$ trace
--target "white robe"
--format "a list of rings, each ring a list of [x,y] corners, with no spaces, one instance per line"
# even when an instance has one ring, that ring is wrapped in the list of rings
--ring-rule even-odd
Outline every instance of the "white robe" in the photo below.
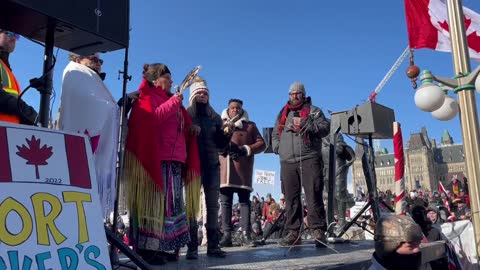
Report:
[[[112,95],[96,72],[86,66],[71,61],[64,70],[63,74],[62,91],[60,107],[59,128],[66,131],[82,133],[87,133],[91,140],[94,153],[94,161],[99,194],[102,205],[102,210],[105,218],[112,211],[115,197],[115,183],[119,126],[120,109]]]

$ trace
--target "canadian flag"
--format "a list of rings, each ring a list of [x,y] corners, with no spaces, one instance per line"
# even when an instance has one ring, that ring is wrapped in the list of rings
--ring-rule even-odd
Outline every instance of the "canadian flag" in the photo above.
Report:
[[[34,129],[28,129],[16,127],[5,127],[0,124],[0,183],[7,182],[14,182],[37,183],[61,185],[68,185],[88,189],[92,188],[91,180],[92,180],[88,161],[87,146],[84,137]]]
[[[439,181],[439,184],[438,189],[440,193],[445,193],[446,195],[446,190],[442,183]]]
[[[409,39],[409,46],[414,49],[427,48],[439,51],[451,52],[451,45],[447,9],[446,0],[405,0],[406,19]],[[480,15],[465,7],[463,7],[465,27],[470,57],[474,59],[480,60]]]

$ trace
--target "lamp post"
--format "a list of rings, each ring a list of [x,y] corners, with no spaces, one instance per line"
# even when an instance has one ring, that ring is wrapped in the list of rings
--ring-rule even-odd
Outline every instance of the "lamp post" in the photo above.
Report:
[[[423,110],[432,112],[433,116],[440,120],[451,120],[455,115],[459,108],[464,151],[465,155],[466,171],[471,189],[470,193],[472,218],[474,229],[475,243],[477,255],[479,257],[480,245],[480,203],[479,199],[480,193],[480,163],[479,126],[476,101],[475,98],[475,88],[480,91],[480,65],[470,74],[470,63],[465,31],[463,10],[461,0],[447,0],[447,4],[450,34],[454,67],[455,79],[444,78],[435,76],[428,71],[422,72],[421,79],[424,84],[417,91],[415,95],[415,102],[418,107]],[[441,96],[442,89],[434,84],[433,81],[439,82],[454,89],[453,90],[458,96],[458,107],[452,97]],[[406,74],[410,77],[409,70]]]

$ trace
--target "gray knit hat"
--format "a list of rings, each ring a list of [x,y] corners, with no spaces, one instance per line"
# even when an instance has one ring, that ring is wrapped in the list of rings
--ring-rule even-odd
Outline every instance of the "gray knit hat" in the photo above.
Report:
[[[300,81],[296,81],[292,83],[289,89],[289,93],[292,93],[294,91],[298,92],[302,92],[305,96],[306,95],[305,86]]]

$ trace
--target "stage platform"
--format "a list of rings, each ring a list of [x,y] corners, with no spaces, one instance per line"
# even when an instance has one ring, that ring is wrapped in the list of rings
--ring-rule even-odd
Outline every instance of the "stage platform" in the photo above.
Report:
[[[224,250],[228,252],[227,257],[223,259],[211,258],[206,256],[206,249],[202,247],[199,251],[199,259],[195,261],[190,261],[185,259],[185,255],[186,249],[182,249],[180,261],[176,262],[170,262],[164,265],[152,266],[153,269],[163,270],[180,269],[184,270],[197,269],[255,269],[259,270],[274,269],[278,270],[283,269],[334,269],[338,270],[355,269],[368,269],[373,251],[373,241],[369,240],[364,240],[352,241],[348,243],[334,244],[329,245],[331,248],[316,248],[314,244],[313,240],[303,240],[302,245],[298,245],[289,250],[289,247],[280,247],[275,240],[269,240],[266,245],[253,248],[239,247],[225,248]],[[128,268],[122,267],[123,270]]]

